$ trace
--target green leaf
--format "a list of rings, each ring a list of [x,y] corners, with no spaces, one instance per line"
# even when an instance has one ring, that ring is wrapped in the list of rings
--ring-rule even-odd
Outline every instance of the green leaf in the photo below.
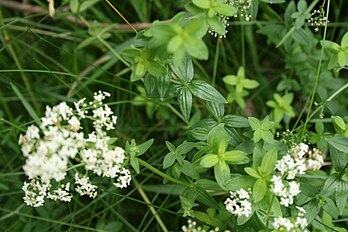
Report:
[[[207,154],[205,155],[204,155],[200,162],[200,165],[205,168],[210,168],[214,166],[218,163],[219,160],[218,155],[214,154]]]
[[[170,81],[171,77],[172,76],[167,75],[167,70],[166,68],[161,62],[153,60],[149,60],[145,67],[148,72],[152,75],[159,78],[162,78],[161,81],[168,79],[168,76]],[[167,87],[168,87],[170,82],[169,82]]]
[[[318,122],[320,121],[316,122],[315,127],[315,129],[318,134],[322,134],[324,131],[324,126],[323,122]]]
[[[207,109],[209,113],[213,115],[215,119],[216,118],[220,119],[224,116],[225,110],[224,105],[221,103],[217,103],[209,101],[206,104]]]
[[[275,149],[271,149],[273,150],[268,151],[263,158],[261,164],[260,169],[261,167],[262,173],[265,177],[266,176],[272,173],[274,169],[275,164],[277,160],[277,151]]]
[[[22,94],[22,92],[11,82],[10,84],[13,90],[18,97],[25,108],[29,114],[38,126],[39,124],[40,126],[41,122],[40,119],[33,108],[32,107],[26,99]]]
[[[170,64],[170,67],[172,70],[180,80],[187,82],[190,82],[192,79],[194,75],[194,70],[192,62],[192,59],[188,56],[184,56],[186,57],[182,60],[184,61],[178,65],[174,64]]]
[[[171,82],[171,75],[169,74],[167,75],[162,76],[158,77],[152,79],[154,79],[156,88],[160,98],[164,98],[165,97]]]
[[[196,172],[195,168],[194,168],[192,163],[186,160],[183,160],[182,170],[182,174],[183,173],[187,176],[193,179],[198,179],[199,177],[198,173]]]
[[[246,167],[245,169],[244,167],[244,171],[249,175],[256,178],[261,178],[261,177],[258,172],[254,169],[250,167]]]
[[[88,1],[83,1],[80,6],[79,12],[82,12],[86,10],[90,7],[97,3],[98,2],[100,1],[98,0],[86,0]]]
[[[229,16],[229,17],[233,16],[237,13],[237,9],[233,6],[229,4],[218,4],[218,5],[214,7],[214,10],[218,13],[222,15]]]
[[[244,128],[249,127],[248,119],[242,116],[236,115],[225,115],[222,120],[222,121],[227,127],[238,128]]]
[[[228,135],[224,128],[224,124],[220,124],[215,127],[209,132],[207,142],[209,146],[215,154],[223,154],[225,151],[228,145],[229,136]]]
[[[261,130],[261,136],[263,140],[269,143],[273,143],[274,139],[272,138],[274,137],[272,132],[263,130],[262,132]]]
[[[310,224],[318,214],[321,208],[316,199],[312,199],[309,203],[306,204],[304,208],[305,208],[306,215],[305,215],[308,222]]]
[[[253,135],[253,139],[255,143],[261,140],[262,138],[262,131],[260,130],[256,130]]]
[[[197,200],[209,207],[219,210],[221,210],[221,207],[211,195],[204,189],[198,186],[197,185],[195,189],[197,193]]]
[[[343,37],[341,41],[341,46],[342,48],[347,47],[348,47],[348,32],[346,32]]]
[[[242,151],[235,150],[233,151],[228,151],[222,154],[221,157],[227,162],[233,164],[244,164],[249,162],[249,158],[248,158],[246,153]]]
[[[183,38],[179,35],[174,36],[172,39],[169,40],[167,47],[167,51],[173,53],[174,53],[178,50],[180,49],[183,44]]]
[[[336,132],[340,133],[346,131],[346,125],[344,121],[341,117],[337,116],[331,116],[331,118],[333,122]]]
[[[178,100],[180,110],[183,115],[185,120],[188,121],[189,121],[191,112],[192,104],[192,95],[188,88],[185,87],[181,89],[179,93]]]
[[[207,17],[207,21],[209,26],[216,32],[221,35],[225,35],[226,33],[225,26],[220,19],[216,16],[212,17]]]
[[[253,89],[258,87],[259,85],[259,83],[257,81],[248,79],[244,79],[242,82],[244,88],[247,89]]]
[[[230,177],[230,169],[228,165],[223,161],[220,160],[214,167],[214,173],[215,179],[216,179],[218,184],[223,188],[225,188],[224,185],[224,184]]]
[[[79,4],[79,0],[70,0],[69,6],[71,11],[75,14],[78,12]]]
[[[130,163],[132,167],[136,172],[138,175],[140,172],[140,168],[138,159],[134,156],[136,155],[131,155],[130,162]]]
[[[334,169],[338,172],[342,171],[345,166],[347,165],[348,161],[348,150],[345,150],[345,152],[339,150],[333,146],[332,145],[329,147],[330,155]],[[334,145],[337,146],[337,144]]]
[[[329,144],[330,145],[339,151],[346,153],[348,150],[348,138],[344,137],[330,137],[326,138],[326,140]]]
[[[208,47],[207,46],[203,41],[202,39],[194,37],[189,37],[184,43],[184,47],[187,53],[193,57],[199,59],[203,60],[207,60],[209,55]]]
[[[333,201],[333,200],[328,197],[324,197],[324,199],[326,203],[326,204],[322,206],[323,208],[332,218],[337,219],[339,214],[339,211],[337,207]]]
[[[199,7],[203,9],[207,9],[210,8],[210,0],[192,0],[193,4],[194,4]]]
[[[220,103],[227,103],[226,99],[212,86],[209,84],[201,80],[193,80],[189,86],[189,88],[190,90],[193,95],[204,100],[209,101]]]
[[[256,118],[252,117],[248,117],[248,120],[249,124],[253,130],[258,130],[261,126],[261,122]]]
[[[139,145],[138,144],[138,149],[137,156],[139,156],[143,154],[150,148],[154,141],[154,139],[151,139],[147,141]]]
[[[194,142],[190,142],[184,141],[183,143],[178,146],[176,150],[177,154],[184,155],[182,154],[187,154],[189,152],[194,148],[195,144]]]
[[[266,193],[267,188],[267,184],[265,180],[261,178],[259,178],[255,183],[253,189],[253,198],[255,203],[256,203],[262,200],[264,197]]]
[[[338,64],[342,67],[346,65],[347,63],[347,61],[346,56],[347,56],[345,52],[341,51],[339,51],[337,57]]]
[[[170,153],[166,155],[163,162],[163,169],[166,169],[172,165],[173,165],[173,164],[175,161],[175,157],[176,157],[174,153]]]
[[[248,176],[236,176],[238,177],[233,177],[233,178],[226,181],[225,184],[226,189],[230,191],[236,191],[242,188],[245,189],[247,189],[252,188],[255,182],[255,181],[252,177]]]

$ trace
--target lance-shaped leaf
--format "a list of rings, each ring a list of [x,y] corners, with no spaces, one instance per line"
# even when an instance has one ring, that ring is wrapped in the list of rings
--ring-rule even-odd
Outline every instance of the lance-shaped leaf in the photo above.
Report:
[[[248,158],[246,153],[242,151],[236,150],[232,151],[228,151],[224,153],[221,155],[222,159],[229,163],[234,164],[244,164],[249,162],[249,158]]]
[[[221,187],[225,188],[224,185],[224,184],[230,177],[230,169],[228,165],[222,160],[220,160],[214,167],[214,175],[217,182]]]
[[[180,110],[184,117],[186,121],[189,121],[191,112],[192,104],[192,95],[188,88],[184,87],[180,90],[178,98],[179,106]]]
[[[224,124],[219,124],[219,125],[215,127],[209,132],[207,141],[209,146],[214,154],[222,154],[225,152],[228,145],[229,136],[228,135],[224,128]]]
[[[193,80],[189,86],[189,88],[190,90],[193,95],[204,100],[209,101],[220,103],[227,103],[227,101],[214,87],[207,83],[201,80]]]
[[[192,79],[194,75],[194,70],[192,62],[192,60],[189,56],[185,56],[182,63],[178,64],[170,64],[170,67],[177,77],[181,80],[185,82],[190,82]]]
[[[214,166],[218,163],[219,160],[218,155],[214,154],[207,154],[201,159],[200,164],[201,166],[205,168],[210,168]]]

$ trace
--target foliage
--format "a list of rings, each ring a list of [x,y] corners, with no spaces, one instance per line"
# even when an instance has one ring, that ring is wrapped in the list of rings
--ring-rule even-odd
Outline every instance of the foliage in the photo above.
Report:
[[[35,0],[23,13],[20,1],[0,1],[0,38],[2,45],[0,52],[0,143],[0,226],[5,231],[55,231],[78,230],[109,231],[185,231],[206,229],[245,231],[347,231],[348,169],[348,122],[347,93],[348,43],[346,1],[266,0],[195,0],[165,1],[134,0],[117,2],[93,0],[73,0],[55,1]],[[120,185],[124,181],[120,169],[127,170],[128,188],[113,187],[104,177],[117,177]],[[64,168],[46,166],[60,151],[64,151]],[[101,97],[92,94],[100,90],[109,98],[105,107],[97,104]],[[35,207],[28,206],[28,199],[34,195],[39,202]],[[48,174],[27,170],[34,165]],[[101,163],[107,167],[103,172],[90,167],[100,167]],[[80,136],[75,145],[71,141],[78,131]],[[54,133],[45,131],[48,120]],[[49,175],[57,168],[62,176]],[[108,133],[104,133],[99,124],[106,126]],[[48,147],[44,150],[39,145],[43,141]],[[90,154],[94,149],[98,154],[93,158]],[[116,162],[116,150],[122,159]],[[58,194],[65,202],[56,202]],[[84,106],[84,99],[94,99]],[[28,163],[35,155],[37,162]],[[71,109],[66,117],[65,107]],[[64,140],[54,140],[61,135]],[[42,197],[52,200],[43,202]]]

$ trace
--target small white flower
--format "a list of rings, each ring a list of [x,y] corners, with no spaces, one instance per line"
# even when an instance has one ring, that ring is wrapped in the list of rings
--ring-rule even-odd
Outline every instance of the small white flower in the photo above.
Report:
[[[249,192],[248,192],[243,189],[241,189],[235,192],[230,192],[230,197],[225,200],[227,201],[224,202],[226,210],[235,215],[238,217],[243,216],[248,217],[253,214],[252,213],[252,205],[249,199],[250,199],[250,189]]]
[[[79,175],[77,172],[75,175],[75,182],[76,186],[75,187],[75,191],[81,196],[86,195],[90,197],[91,198],[95,198],[97,195],[97,186],[92,184],[91,183],[88,176],[79,177]]]
[[[50,188],[51,187],[49,183],[41,182],[42,181],[32,179],[28,184],[28,182],[24,182],[22,189],[24,191],[25,195],[23,198],[24,202],[28,205],[34,207],[39,207],[43,205],[45,201],[44,200]]]
[[[70,202],[72,198],[72,197],[69,192],[70,185],[69,181],[66,185],[62,185],[58,188],[53,191],[52,193],[48,193],[47,198],[51,199],[55,201],[59,200],[60,201],[66,202]]]

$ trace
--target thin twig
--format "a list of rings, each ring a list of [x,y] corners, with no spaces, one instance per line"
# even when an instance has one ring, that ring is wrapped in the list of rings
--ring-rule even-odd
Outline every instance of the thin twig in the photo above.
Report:
[[[0,0],[0,6],[2,6],[10,9],[19,10],[23,12],[24,13],[35,13],[48,14],[48,10],[42,7],[34,5],[17,2],[6,0]],[[70,15],[65,17],[67,18],[66,19],[71,22],[79,26],[83,27],[87,27],[87,24],[81,20],[74,16]],[[148,28],[152,26],[152,23],[132,23],[132,25],[135,29],[139,30]],[[114,29],[125,31],[128,31],[133,30],[126,24],[117,24],[119,25],[115,25]],[[62,10],[57,10],[58,14],[66,11],[67,7]],[[106,27],[110,24],[104,23],[100,25],[103,27]]]

